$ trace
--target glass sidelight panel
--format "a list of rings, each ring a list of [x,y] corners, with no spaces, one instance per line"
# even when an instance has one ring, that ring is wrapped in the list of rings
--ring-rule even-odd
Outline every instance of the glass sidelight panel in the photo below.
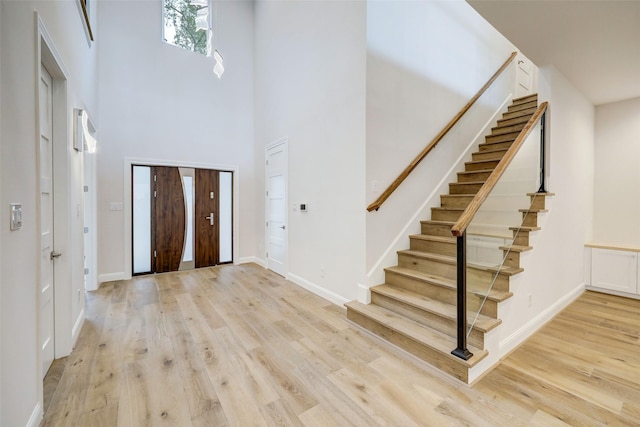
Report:
[[[151,174],[150,167],[146,166],[133,166],[133,268],[133,274],[147,273],[151,271]]]
[[[185,207],[185,216],[184,245],[179,269],[182,270],[195,268],[194,251],[194,191],[195,193],[194,180],[195,170],[190,168],[179,168],[182,184]]]
[[[194,189],[193,184],[193,177],[189,176],[184,176],[182,179],[185,198],[186,210],[186,225],[185,244],[182,261],[185,262],[193,261],[193,193]]]
[[[219,174],[219,248],[219,263],[233,262],[233,219],[233,173],[221,171]]]

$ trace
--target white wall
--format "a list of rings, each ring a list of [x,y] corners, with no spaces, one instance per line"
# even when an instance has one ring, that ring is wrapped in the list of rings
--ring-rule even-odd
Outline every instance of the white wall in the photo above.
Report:
[[[266,146],[284,137],[289,140],[289,202],[309,203],[308,213],[294,212],[289,205],[289,271],[287,276],[299,284],[336,302],[356,299],[356,285],[364,278],[365,230],[364,178],[365,174],[365,125],[366,3],[357,1],[333,2],[318,1],[288,2],[258,1],[256,5],[256,65],[255,70],[256,166],[261,190],[264,190],[264,151]],[[256,199],[259,233],[264,234],[264,192],[259,192]],[[265,257],[264,237],[258,247],[260,257]]]
[[[480,89],[516,48],[493,28],[464,1],[445,2],[373,1],[367,4],[367,101],[366,204],[373,202],[400,173]],[[447,183],[453,179],[447,173],[474,140],[493,115],[513,90],[515,72],[513,63],[461,121],[429,155],[379,210],[367,214],[367,267],[370,285],[379,284],[383,277],[382,268],[396,263],[395,250],[409,247],[408,233],[419,233],[419,220],[431,217],[427,207],[440,205],[439,194],[448,192]],[[427,208],[420,218],[420,207],[426,202]],[[397,236],[402,236],[396,245],[390,246]],[[438,187],[444,177],[444,191]],[[411,230],[402,230],[407,223]],[[419,218],[410,221],[415,214]]]
[[[503,322],[492,337],[499,343],[499,351],[490,353],[479,368],[493,364],[557,313],[581,293],[584,288],[583,260],[584,246],[591,238],[593,192],[594,144],[594,106],[579,92],[552,66],[540,68],[539,93],[539,102],[549,101],[547,120],[549,136],[548,147],[549,157],[547,190],[553,192],[555,196],[547,200],[549,212],[538,216],[541,230],[531,234],[530,244],[534,249],[521,255],[521,266],[525,271],[511,279],[512,298],[500,304],[499,315]]]
[[[640,118],[640,97],[630,100],[597,106],[595,111],[595,177],[593,238],[595,242],[640,247],[640,197]]]
[[[26,1],[0,2],[1,16],[1,66],[0,135],[1,181],[0,221],[2,261],[0,274],[1,314],[1,412],[0,425],[12,426],[37,425],[41,411],[41,389],[42,373],[37,335],[39,318],[38,277],[39,256],[38,191],[36,155],[38,142],[36,125],[37,75],[39,68],[36,50],[36,27],[33,10],[38,11],[67,71],[67,111],[63,112],[67,119],[69,131],[57,150],[56,176],[62,176],[64,181],[53,185],[64,190],[55,196],[66,215],[63,221],[67,229],[56,237],[56,251],[60,243],[63,254],[57,265],[65,280],[56,283],[56,308],[65,311],[56,315],[65,319],[56,328],[56,353],[58,357],[70,351],[73,340],[71,328],[82,312],[84,298],[77,299],[77,291],[82,289],[82,263],[71,260],[82,260],[82,220],[76,213],[76,206],[82,199],[82,159],[72,149],[71,121],[73,108],[96,108],[95,80],[96,64],[95,48],[90,46],[86,37],[77,3],[73,2]],[[23,204],[23,227],[17,231],[9,231],[8,205],[13,202]]]
[[[162,1],[99,1],[100,47],[99,95],[100,103],[98,170],[99,273],[102,280],[111,280],[130,276],[125,257],[128,245],[125,236],[125,211],[110,211],[109,203],[130,203],[125,197],[124,158],[156,160],[164,163],[236,166],[239,171],[239,199],[235,200],[239,207],[239,234],[235,238],[239,245],[239,259],[256,255],[255,180],[253,149],[253,2],[243,1],[217,2],[219,21],[216,46],[225,58],[225,73],[220,81],[213,73],[213,59],[162,42]]]
[[[3,372],[2,355],[3,351],[2,338],[2,316],[0,313],[0,378],[3,378],[2,370]],[[0,101],[3,97],[2,82],[2,69],[3,57],[0,53]],[[2,291],[3,287],[2,282],[2,276],[0,273],[0,309],[2,306]],[[0,148],[0,177],[2,177],[2,151]],[[0,204],[5,202],[2,196],[3,191],[2,189],[2,185],[0,185]],[[0,52],[2,52],[2,32],[0,29]],[[0,403],[0,421],[2,421],[3,405]],[[0,127],[2,124],[2,106],[0,103]],[[2,244],[0,244],[0,265],[2,265]],[[3,146],[2,132],[0,130],[0,147]],[[3,9],[0,5],[0,24],[2,21],[2,11]],[[0,402],[2,401],[2,386],[0,386]],[[0,214],[0,220],[4,219]],[[2,235],[4,235],[4,230],[2,230]]]

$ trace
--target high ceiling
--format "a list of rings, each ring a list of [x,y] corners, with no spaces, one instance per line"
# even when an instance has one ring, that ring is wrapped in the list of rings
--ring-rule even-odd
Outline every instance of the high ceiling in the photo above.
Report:
[[[466,1],[538,66],[553,65],[579,90],[596,105],[640,97],[640,0],[570,0],[468,0]]]

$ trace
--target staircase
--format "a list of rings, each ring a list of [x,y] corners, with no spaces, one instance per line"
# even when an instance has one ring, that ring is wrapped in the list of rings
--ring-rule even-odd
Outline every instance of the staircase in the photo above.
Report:
[[[355,301],[346,304],[348,319],[466,383],[469,383],[469,370],[486,357],[485,335],[501,324],[498,314],[500,303],[511,297],[510,277],[523,271],[520,267],[520,253],[530,250],[529,233],[538,230],[537,214],[545,211],[546,194],[530,193],[532,204],[521,209],[524,221],[521,227],[512,227],[515,239],[513,246],[504,249],[506,262],[499,270],[469,264],[467,272],[469,321],[473,320],[478,309],[482,306],[479,316],[468,338],[468,348],[474,355],[466,361],[450,354],[456,345],[456,240],[451,233],[451,228],[496,166],[537,108],[537,94],[515,99],[492,132],[472,155],[472,161],[465,163],[465,172],[458,172],[458,182],[449,184],[449,194],[441,196],[441,207],[432,208],[431,220],[421,222],[421,234],[410,236],[410,249],[398,251],[398,266],[385,268],[385,283],[371,288],[371,305]],[[484,294],[497,271],[497,278],[483,306]]]

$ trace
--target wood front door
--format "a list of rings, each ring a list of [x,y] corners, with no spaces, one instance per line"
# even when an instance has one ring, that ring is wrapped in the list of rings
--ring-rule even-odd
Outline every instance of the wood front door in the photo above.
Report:
[[[196,169],[195,177],[195,268],[211,266],[219,264],[219,172],[214,170]]]
[[[154,196],[152,206],[152,245],[154,249],[152,257],[152,271],[158,273],[178,270],[182,259],[185,236],[185,229],[186,219],[184,194],[179,170],[175,167],[153,167],[153,173],[155,177],[154,188]]]
[[[201,169],[160,166],[140,166],[132,165],[132,245],[133,249],[132,270],[133,275],[166,272],[212,266],[233,261],[232,247],[233,241],[233,181],[232,172]]]

